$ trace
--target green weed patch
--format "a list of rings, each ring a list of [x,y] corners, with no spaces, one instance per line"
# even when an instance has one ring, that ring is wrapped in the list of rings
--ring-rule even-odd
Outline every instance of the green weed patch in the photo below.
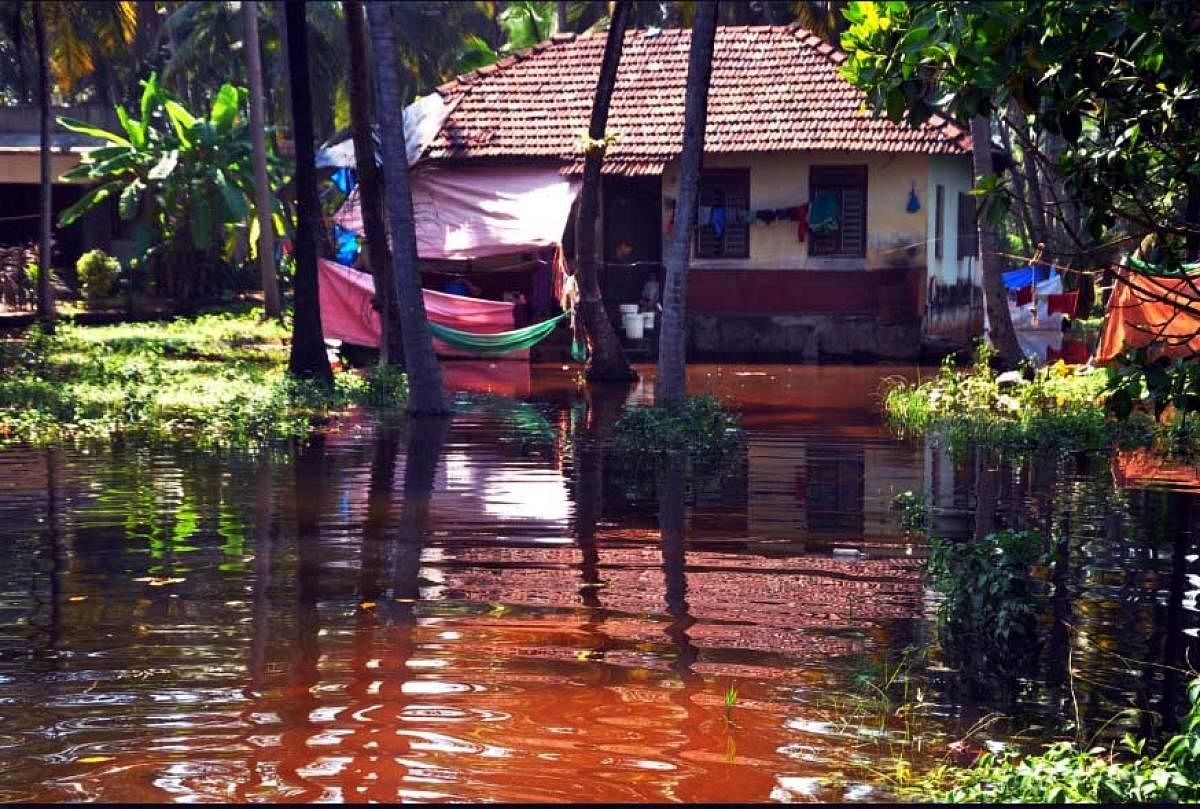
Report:
[[[50,443],[59,441],[102,440],[131,436],[168,441],[186,441],[203,446],[259,443],[303,437],[357,403],[386,406],[403,402],[407,391],[403,376],[390,371],[365,377],[340,373],[332,393],[287,377],[286,325],[261,320],[257,311],[205,315],[168,322],[84,328],[63,324],[52,337],[33,330],[23,339],[2,344],[0,352],[4,373],[0,383],[0,442]]]

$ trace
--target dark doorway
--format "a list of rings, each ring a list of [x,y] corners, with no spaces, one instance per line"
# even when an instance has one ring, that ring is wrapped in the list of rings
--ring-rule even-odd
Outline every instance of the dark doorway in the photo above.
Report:
[[[660,176],[638,177],[605,176],[603,180],[603,254],[605,267],[601,280],[606,300],[611,303],[637,302],[647,277],[660,275],[662,232],[661,181]]]

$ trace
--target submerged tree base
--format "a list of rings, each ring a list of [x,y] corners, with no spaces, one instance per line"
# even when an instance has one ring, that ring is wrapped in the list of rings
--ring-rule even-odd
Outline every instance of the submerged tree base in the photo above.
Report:
[[[237,313],[218,313],[160,323],[91,327],[61,326],[53,337],[32,329],[23,340],[6,342],[0,348],[5,377],[0,383],[0,442],[50,443],[77,440],[101,440],[127,436],[208,445],[250,444],[304,437],[352,404],[403,405],[407,392],[405,377],[394,371],[376,371],[368,377],[339,373],[333,392],[287,377],[287,326],[275,321],[262,321],[260,309]]]

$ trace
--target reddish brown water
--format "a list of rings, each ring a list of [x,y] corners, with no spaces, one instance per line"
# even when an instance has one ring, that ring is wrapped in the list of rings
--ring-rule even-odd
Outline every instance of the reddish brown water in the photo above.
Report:
[[[1200,511],[1192,494],[1118,490],[1105,463],[1021,467],[954,464],[934,449],[890,439],[875,415],[876,390],[898,368],[697,366],[690,386],[732,398],[745,411],[746,443],[724,478],[688,484],[671,476],[648,488],[622,473],[595,444],[622,400],[591,396],[558,367],[505,375],[463,367],[454,372],[494,391],[517,391],[526,402],[465,396],[446,430],[364,422],[317,440],[295,457],[248,457],[132,447],[97,450],[10,450],[0,456],[0,799],[45,801],[726,801],[881,800],[890,797],[897,758],[929,765],[992,704],[960,691],[934,660],[894,678],[899,663],[930,643],[934,604],[920,577],[924,548],[904,536],[889,502],[900,490],[926,491],[942,534],[978,530],[976,516],[1067,531],[1073,541],[1064,608],[1075,634],[1076,697],[1096,726],[1132,703],[1146,710],[1113,728],[1135,729],[1179,702],[1179,679],[1161,665],[1181,665],[1195,633],[1194,523]],[[1062,667],[1067,656],[1052,637],[1017,706],[1048,737],[1062,714]],[[917,712],[895,712],[910,679],[909,701],[923,688]],[[893,698],[885,705],[872,697],[879,685]],[[629,399],[646,399],[650,380]]]

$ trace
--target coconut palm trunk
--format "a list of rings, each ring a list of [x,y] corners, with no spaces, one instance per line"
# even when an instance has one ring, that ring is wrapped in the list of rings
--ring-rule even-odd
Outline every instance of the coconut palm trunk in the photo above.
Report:
[[[38,93],[40,132],[39,169],[39,249],[37,287],[37,317],[44,332],[53,333],[56,317],[52,283],[52,224],[51,130],[50,126],[51,110],[49,57],[44,11],[41,3],[35,2],[32,6],[38,65]]]
[[[711,77],[718,9],[715,0],[700,0],[696,5],[691,37],[686,87],[680,185],[675,214],[675,228],[667,246],[664,265],[666,270],[655,399],[656,406],[678,407],[686,397],[685,330],[687,279],[698,205],[700,172],[704,146],[708,93]]]
[[[393,265],[409,387],[409,412],[413,414],[444,414],[449,412],[438,362],[433,348],[417,266],[416,237],[403,123],[403,113],[392,19],[392,4],[374,1],[367,9],[376,75],[378,113],[384,169],[383,174],[393,253]]]
[[[242,7],[244,30],[243,48],[246,54],[250,113],[256,214],[259,222],[259,233],[257,249],[262,289],[264,294],[264,313],[267,318],[278,319],[283,315],[274,257],[274,235],[272,222],[271,193],[267,173],[263,78],[258,23],[258,3],[254,0],[244,0]]]
[[[1000,363],[1007,368],[1016,368],[1022,357],[1009,311],[1007,294],[1002,280],[1003,264],[999,255],[995,230],[989,220],[989,203],[985,197],[977,218],[979,253],[985,305],[988,317],[990,339]],[[991,162],[991,129],[989,116],[976,115],[970,123],[973,145],[973,168],[977,180],[992,176],[994,172]]]
[[[296,261],[293,330],[289,372],[294,377],[313,380],[331,389],[333,380],[325,349],[320,315],[317,264],[317,235],[321,230],[321,216],[317,188],[305,10],[304,2],[284,2],[284,9],[296,168],[295,175],[298,217],[295,239],[295,257]]]
[[[382,183],[376,159],[376,150],[371,124],[371,89],[368,59],[369,43],[367,38],[362,0],[345,0],[343,6],[350,49],[349,100],[356,159],[357,177],[368,258],[375,281],[376,297],[381,323],[380,363],[388,365],[404,366],[404,353],[398,307],[396,303],[394,275],[385,222]]]
[[[612,13],[593,105],[588,134],[590,142],[586,152],[584,170],[576,221],[576,269],[580,290],[579,314],[591,342],[592,355],[587,374],[589,380],[603,382],[625,382],[636,378],[613,327],[605,307],[599,283],[599,272],[596,237],[602,164],[605,150],[603,145],[611,98],[615,86],[626,26],[632,4],[627,0],[618,0]]]

